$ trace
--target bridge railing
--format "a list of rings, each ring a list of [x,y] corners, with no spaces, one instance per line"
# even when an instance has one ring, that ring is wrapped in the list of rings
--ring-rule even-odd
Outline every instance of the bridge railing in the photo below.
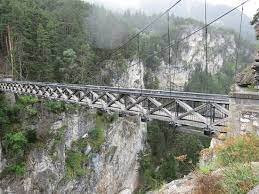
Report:
[[[50,83],[32,82],[10,81],[0,81],[0,91],[4,92],[8,92],[25,95],[31,95],[52,100],[58,100],[66,102],[80,104],[95,108],[101,109],[107,111],[115,111],[121,113],[141,116],[143,120],[156,119],[170,122],[178,125],[191,126],[205,129],[209,131],[219,131],[221,127],[225,125],[228,119],[229,111],[228,113],[229,101],[228,96],[216,94],[209,94],[171,91],[155,90],[111,87],[103,86],[81,85]]]

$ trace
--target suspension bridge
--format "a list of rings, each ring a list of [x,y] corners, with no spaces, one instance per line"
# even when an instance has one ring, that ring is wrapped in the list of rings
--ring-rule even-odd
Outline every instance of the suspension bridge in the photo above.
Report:
[[[7,81],[0,78],[0,92],[7,92],[22,95],[29,95],[47,99],[79,104],[109,112],[118,112],[120,116],[135,115],[141,116],[141,121],[146,122],[153,119],[169,122],[177,126],[188,126],[203,129],[208,136],[215,132],[222,132],[222,128],[227,126],[229,118],[229,97],[225,95],[200,93],[173,91],[170,84],[170,90],[166,91],[162,90],[157,90],[115,87],[90,85],[76,85],[70,84],[50,83],[23,81]],[[205,25],[177,41],[171,42],[170,27],[170,10],[182,1],[178,0],[176,3],[164,12],[157,18],[137,33],[128,39],[128,41],[112,51],[109,55],[100,61],[101,63],[108,59],[129,44],[133,39],[138,39],[138,57],[139,55],[139,38],[142,33],[159,20],[163,16],[167,14],[168,18],[168,47],[161,49],[160,53],[164,52],[168,49],[168,65],[171,66],[171,48],[178,45],[183,41],[200,31],[204,31],[205,53],[205,69],[208,73],[208,58],[207,54],[208,46],[207,28],[218,20],[244,5],[247,1],[244,2],[208,23],[207,20],[207,5],[205,0]],[[239,40],[240,41],[241,28],[243,12],[242,8],[240,25]],[[141,61],[140,56],[138,62],[132,65],[138,65]],[[238,48],[236,52],[237,57],[236,64],[238,61]],[[151,54],[148,58],[155,54]]]

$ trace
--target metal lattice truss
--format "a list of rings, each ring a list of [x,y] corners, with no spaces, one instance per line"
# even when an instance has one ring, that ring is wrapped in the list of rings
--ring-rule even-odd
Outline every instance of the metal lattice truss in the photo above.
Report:
[[[229,100],[228,96],[209,94],[193,93],[169,91],[132,89],[98,86],[65,85],[60,84],[44,83],[28,82],[0,81],[0,91],[5,92],[9,92],[24,95],[30,95],[51,100],[55,100],[80,104],[110,112],[118,112],[124,115],[137,115],[141,116],[143,120],[155,119],[170,122],[179,125],[196,127],[210,130],[211,131],[219,130],[219,128],[227,124],[229,113]]]

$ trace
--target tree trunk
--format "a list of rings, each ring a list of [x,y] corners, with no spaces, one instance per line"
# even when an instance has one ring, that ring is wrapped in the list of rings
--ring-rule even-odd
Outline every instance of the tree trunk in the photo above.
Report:
[[[10,57],[11,67],[11,73],[13,77],[13,72],[14,68],[13,70],[14,63],[13,48],[13,46],[11,38],[11,30],[10,25],[7,25],[7,30],[8,44]]]

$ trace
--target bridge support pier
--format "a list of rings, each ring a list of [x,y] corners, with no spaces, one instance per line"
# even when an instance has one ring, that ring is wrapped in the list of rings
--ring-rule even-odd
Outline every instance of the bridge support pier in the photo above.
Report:
[[[15,104],[16,100],[15,99],[15,94],[13,93],[8,93],[4,92],[3,94],[5,98],[5,100],[7,100],[9,104],[10,106],[11,104],[11,106]],[[0,75],[0,81],[13,81],[13,77],[11,76],[7,76],[3,75],[5,76]],[[1,91],[0,93],[2,93]]]
[[[249,91],[249,89],[245,88],[241,88],[237,86],[235,92],[230,93],[230,111],[229,128],[232,130],[227,134],[234,135],[253,133],[259,135],[259,92],[257,91]]]

